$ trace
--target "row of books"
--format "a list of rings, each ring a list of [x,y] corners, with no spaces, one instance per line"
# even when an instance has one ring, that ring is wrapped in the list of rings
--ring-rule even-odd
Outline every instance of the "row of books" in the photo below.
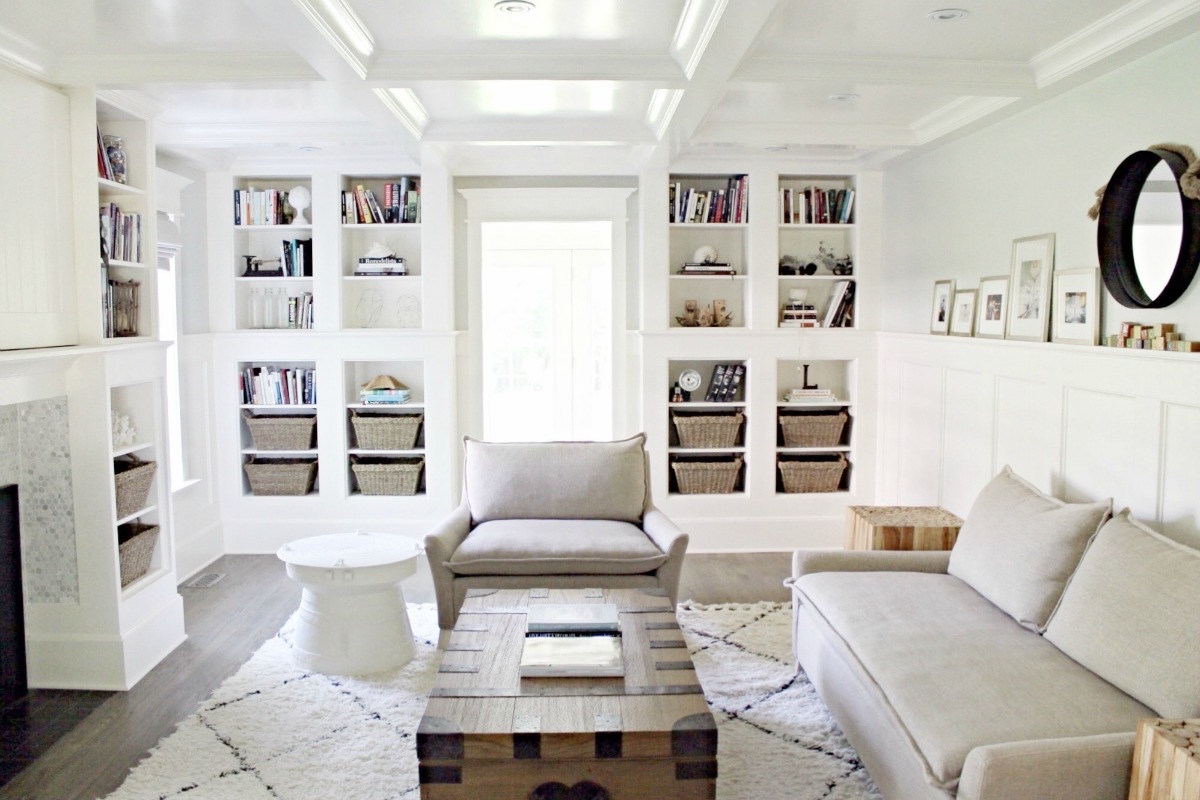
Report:
[[[310,405],[316,403],[316,388],[315,369],[310,368],[270,367],[246,367],[239,376],[239,389],[242,403],[256,405]]]
[[[252,188],[234,190],[234,225],[280,225],[289,224],[293,218],[292,210],[287,204],[288,191],[273,189],[259,190]]]
[[[311,277],[313,273],[312,239],[287,239],[281,241],[281,264],[284,277]]]
[[[298,295],[287,297],[286,319],[280,320],[282,327],[290,329],[313,329],[313,296],[311,292],[304,292]]]
[[[141,262],[141,214],[124,212],[117,204],[111,203],[99,206],[99,219],[101,243],[101,257],[110,260],[133,262]]]
[[[397,182],[384,183],[382,198],[376,196],[373,190],[361,184],[341,193],[342,222],[348,224],[388,224],[415,223],[420,221],[420,190],[418,180],[403,177]]]
[[[748,179],[746,175],[732,175],[728,179],[725,189],[702,190],[691,187],[684,187],[682,183],[671,183],[669,187],[669,222],[674,223],[744,223],[748,221]]]
[[[520,677],[619,677],[624,675],[622,639],[617,606],[608,602],[565,605],[531,605],[528,609],[526,631],[520,667]]]
[[[140,283],[134,280],[120,281],[109,279],[106,284],[102,305],[104,336],[108,338],[132,336],[139,336],[139,297]]]
[[[823,328],[852,327],[855,290],[855,283],[850,280],[838,280],[831,291],[823,322]]]
[[[802,189],[784,188],[779,189],[779,204],[780,224],[845,224],[851,221],[855,191],[851,189],[823,189],[814,186]]]
[[[704,398],[705,402],[730,402],[736,399],[737,392],[745,374],[745,365],[741,363],[733,364],[718,364],[714,366],[707,390]]]

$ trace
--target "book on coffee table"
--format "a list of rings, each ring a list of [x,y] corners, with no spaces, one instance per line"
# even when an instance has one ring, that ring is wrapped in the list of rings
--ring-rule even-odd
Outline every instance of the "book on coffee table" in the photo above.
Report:
[[[599,603],[585,603],[583,604],[548,604],[530,605],[527,614],[527,625],[526,629],[528,634],[579,634],[620,635],[617,604]]]
[[[580,636],[533,635],[525,637],[520,668],[520,677],[619,677],[624,675],[622,641],[619,636],[596,635]]]

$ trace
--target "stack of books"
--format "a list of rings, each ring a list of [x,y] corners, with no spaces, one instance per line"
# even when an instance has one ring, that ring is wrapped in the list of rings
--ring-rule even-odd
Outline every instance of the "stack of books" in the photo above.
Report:
[[[379,375],[369,381],[360,388],[360,403],[374,405],[397,405],[411,402],[411,391],[392,376],[386,375]]]
[[[354,275],[359,276],[403,276],[408,274],[404,257],[385,256],[383,257],[363,257],[358,260]]]
[[[832,402],[837,400],[830,389],[813,388],[811,389],[793,388],[788,390],[784,396],[784,401],[789,403],[810,402]]]
[[[622,640],[616,604],[588,603],[567,605],[531,605],[527,617],[527,627],[520,667],[520,677],[619,677],[624,675]]]
[[[736,271],[731,266],[728,262],[706,262],[702,263],[694,262],[685,262],[679,271],[680,275],[735,275]]]
[[[819,322],[815,306],[799,302],[789,302],[784,305],[780,327],[819,328]]]

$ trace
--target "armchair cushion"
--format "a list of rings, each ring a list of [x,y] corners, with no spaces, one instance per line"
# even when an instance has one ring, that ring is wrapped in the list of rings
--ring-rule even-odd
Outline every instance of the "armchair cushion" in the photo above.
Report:
[[[445,565],[457,575],[551,575],[572,574],[623,575],[651,573],[669,558],[636,526],[630,523],[610,520],[560,520],[537,519],[506,520],[502,519],[482,523],[473,528]]]
[[[615,520],[633,523],[640,521],[648,498],[643,433],[630,438],[611,442],[564,442],[494,443],[465,438],[464,490],[474,523],[519,519],[563,520]]]

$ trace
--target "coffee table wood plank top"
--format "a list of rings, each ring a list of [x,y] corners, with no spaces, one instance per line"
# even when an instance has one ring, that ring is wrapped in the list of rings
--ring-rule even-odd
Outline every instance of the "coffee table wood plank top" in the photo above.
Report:
[[[655,590],[551,590],[542,597],[531,597],[528,590],[472,590],[446,643],[442,661],[417,738],[423,800],[451,800],[484,797],[506,800],[567,796],[573,786],[579,794],[599,788],[609,800],[652,797],[709,800],[715,796],[717,733],[670,601]],[[539,603],[563,604],[608,601],[618,606],[626,675],[618,678],[520,678],[519,670],[528,606]]]

